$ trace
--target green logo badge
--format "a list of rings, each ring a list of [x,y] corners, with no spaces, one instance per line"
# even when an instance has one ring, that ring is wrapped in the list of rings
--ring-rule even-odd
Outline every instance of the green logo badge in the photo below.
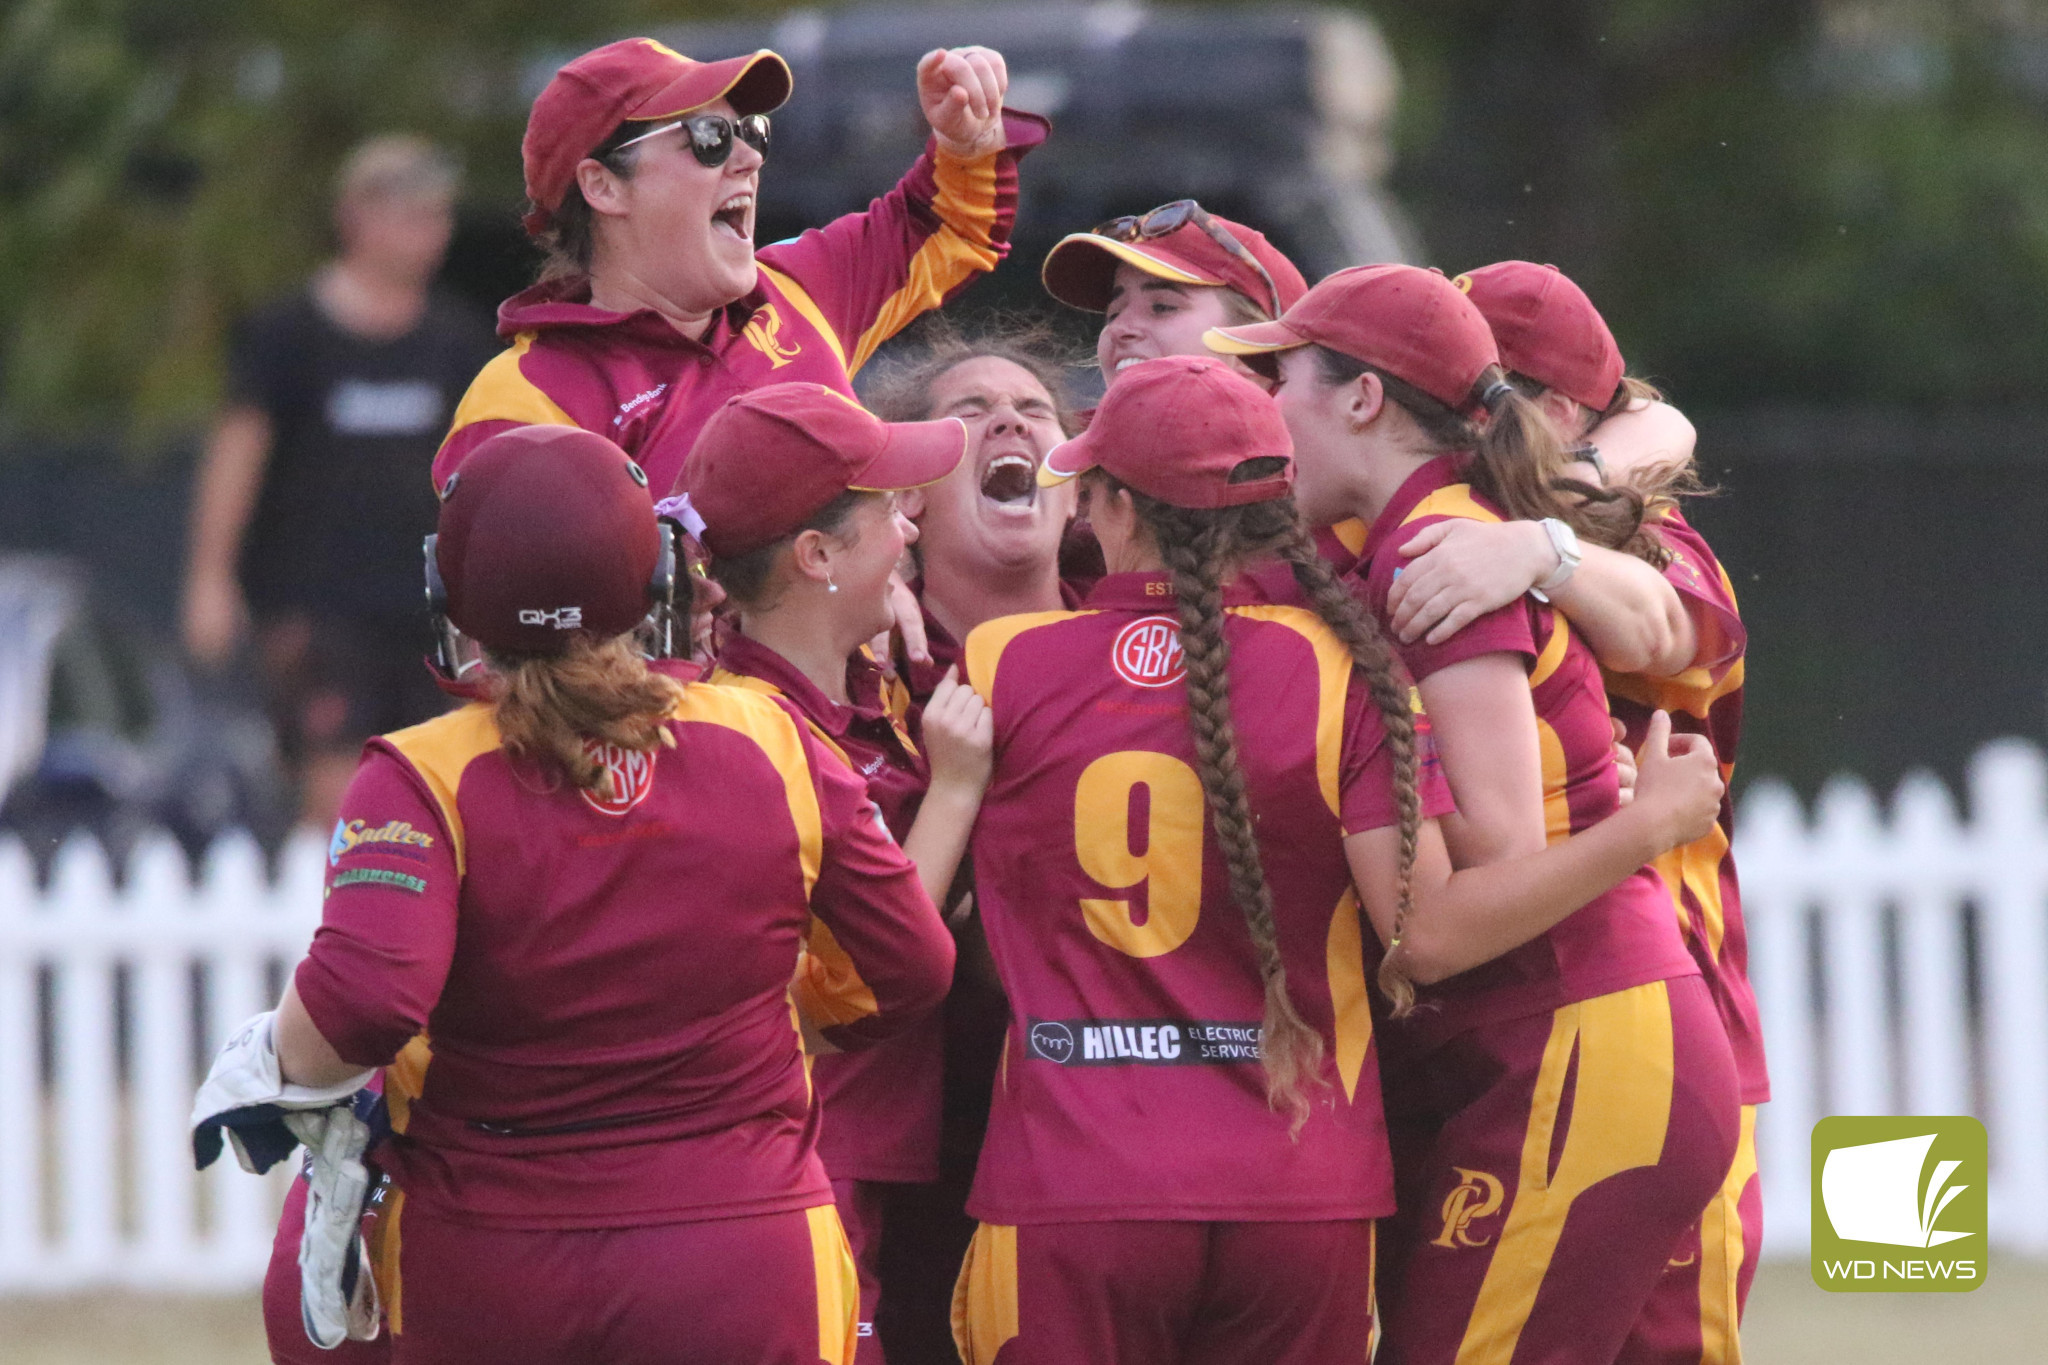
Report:
[[[1837,1292],[1966,1292],[1982,1285],[1988,1266],[1987,1208],[1988,1143],[1983,1123],[1972,1117],[1836,1117],[1818,1121],[1812,1133],[1812,1278],[1821,1289]]]

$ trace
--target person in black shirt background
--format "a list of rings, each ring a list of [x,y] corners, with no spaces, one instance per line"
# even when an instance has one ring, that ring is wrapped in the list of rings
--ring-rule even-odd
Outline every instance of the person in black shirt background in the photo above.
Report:
[[[284,755],[300,784],[302,822],[325,830],[367,737],[430,718],[442,702],[421,661],[427,642],[421,603],[421,540],[434,527],[437,508],[428,469],[467,382],[498,348],[485,320],[429,288],[449,242],[458,180],[444,153],[418,138],[388,135],[358,146],[339,172],[334,219],[340,249],[307,286],[246,318],[231,350],[228,401],[214,425],[196,477],[181,624],[186,650],[204,670],[225,667],[244,638],[251,638]]]

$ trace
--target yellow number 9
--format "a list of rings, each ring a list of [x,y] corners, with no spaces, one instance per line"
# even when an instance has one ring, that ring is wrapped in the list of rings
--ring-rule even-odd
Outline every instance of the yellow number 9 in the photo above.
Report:
[[[1205,801],[1199,777],[1190,766],[1166,754],[1143,751],[1121,751],[1097,759],[1084,770],[1075,793],[1075,848],[1081,870],[1104,887],[1115,890],[1147,886],[1147,916],[1143,926],[1134,922],[1130,899],[1082,899],[1080,903],[1089,931],[1103,943],[1131,956],[1146,958],[1168,953],[1183,944],[1195,929],[1200,910]],[[1133,853],[1129,815],[1132,791],[1141,784],[1149,789],[1149,814],[1141,853]]]

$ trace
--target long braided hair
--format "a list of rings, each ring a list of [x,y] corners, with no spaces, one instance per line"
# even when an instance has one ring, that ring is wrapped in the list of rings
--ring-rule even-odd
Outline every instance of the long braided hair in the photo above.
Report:
[[[1222,587],[1243,566],[1263,558],[1282,557],[1315,610],[1348,649],[1382,716],[1394,765],[1401,832],[1400,904],[1396,938],[1410,906],[1409,885],[1421,820],[1413,723],[1404,676],[1374,622],[1321,558],[1289,497],[1221,509],[1185,509],[1154,499],[1097,469],[1084,476],[1110,492],[1127,491],[1173,579],[1198,773],[1229,876],[1231,893],[1246,921],[1264,991],[1261,1048],[1269,1105],[1289,1115],[1296,1134],[1309,1115],[1309,1090],[1322,1084],[1323,1039],[1303,1018],[1288,991],[1275,916],[1235,736]],[[1381,982],[1403,1014],[1413,1001],[1412,987],[1382,964]],[[1232,475],[1233,483],[1269,476],[1278,466],[1273,458],[1246,459]]]

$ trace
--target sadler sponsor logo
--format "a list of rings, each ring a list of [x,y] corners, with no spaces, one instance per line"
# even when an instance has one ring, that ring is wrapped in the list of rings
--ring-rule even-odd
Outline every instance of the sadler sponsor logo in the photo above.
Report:
[[[1131,623],[1119,631],[1112,644],[1111,663],[1118,675],[1126,682],[1141,688],[1165,687],[1181,680],[1186,672],[1177,619],[1165,616],[1147,616]]]
[[[338,820],[330,842],[328,861],[332,867],[346,854],[369,845],[389,845],[398,850],[431,849],[435,842],[433,836],[417,830],[408,822],[396,820],[372,828],[365,819]]]
[[[589,788],[582,791],[583,798],[595,811],[612,816],[623,816],[643,802],[652,790],[656,758],[653,753],[623,748],[614,744],[585,741],[585,752],[605,769],[611,777],[613,796],[607,800]]]

